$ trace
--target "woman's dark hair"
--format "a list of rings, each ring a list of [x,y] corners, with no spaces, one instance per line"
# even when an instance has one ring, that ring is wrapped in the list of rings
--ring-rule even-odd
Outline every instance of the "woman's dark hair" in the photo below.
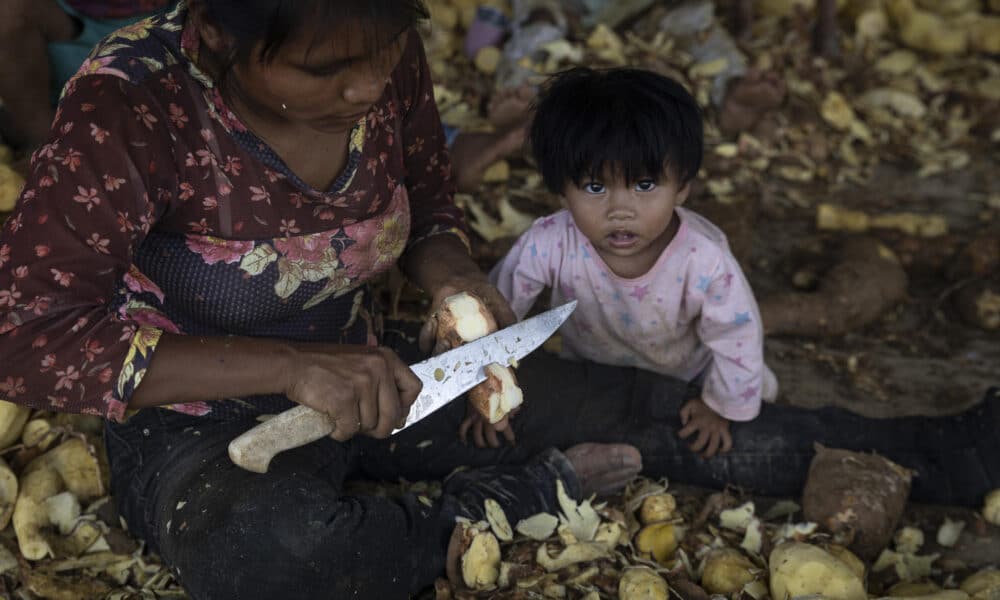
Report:
[[[231,56],[225,58],[228,63],[256,58],[266,62],[272,59],[286,42],[297,34],[307,31],[329,32],[346,23],[350,23],[352,27],[349,33],[361,35],[365,45],[371,52],[386,46],[399,34],[429,17],[429,13],[422,0],[201,0],[207,8],[209,17],[220,27],[235,38],[236,43]],[[252,57],[250,53],[259,42],[261,46],[260,56]]]
[[[582,67],[560,73],[549,80],[540,94],[530,132],[532,151],[546,185],[552,193],[562,194],[568,182],[579,185],[590,179],[602,179],[606,165],[629,183],[647,177],[660,181],[667,167],[683,184],[694,178],[700,168],[703,150],[702,114],[695,100],[683,86],[673,80],[649,71],[626,68],[599,70]]]

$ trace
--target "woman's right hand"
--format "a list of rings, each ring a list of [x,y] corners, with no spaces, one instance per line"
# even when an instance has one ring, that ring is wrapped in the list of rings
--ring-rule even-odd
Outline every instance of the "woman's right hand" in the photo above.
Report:
[[[335,420],[335,426],[331,436],[338,441],[345,441],[360,433],[372,437],[384,439],[405,422],[411,406],[421,391],[422,383],[403,361],[390,349],[361,346],[317,346],[296,347],[285,385],[286,395],[293,401],[330,416]]]

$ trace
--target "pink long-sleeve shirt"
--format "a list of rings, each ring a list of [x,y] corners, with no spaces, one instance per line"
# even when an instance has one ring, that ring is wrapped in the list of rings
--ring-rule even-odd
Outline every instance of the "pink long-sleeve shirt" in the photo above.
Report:
[[[491,273],[491,278],[522,319],[545,287],[551,288],[553,306],[577,299],[580,305],[561,329],[563,357],[645,369],[689,381],[703,377],[703,401],[720,415],[733,421],[746,421],[758,416],[762,398],[772,399],[776,393],[776,380],[763,361],[763,329],[753,292],[729,247],[725,235],[705,218],[689,210],[678,208],[679,230],[652,268],[639,278],[625,279],[613,274],[565,210],[536,221]]]

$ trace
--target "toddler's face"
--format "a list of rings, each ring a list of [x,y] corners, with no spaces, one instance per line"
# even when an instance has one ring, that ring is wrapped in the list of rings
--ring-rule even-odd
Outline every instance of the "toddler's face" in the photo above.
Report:
[[[607,168],[601,180],[584,181],[578,186],[569,181],[564,192],[564,198],[576,224],[611,269],[621,277],[634,278],[646,273],[655,263],[676,232],[677,226],[674,209],[686,200],[690,185],[682,184],[669,170],[657,181],[649,177],[629,183]]]

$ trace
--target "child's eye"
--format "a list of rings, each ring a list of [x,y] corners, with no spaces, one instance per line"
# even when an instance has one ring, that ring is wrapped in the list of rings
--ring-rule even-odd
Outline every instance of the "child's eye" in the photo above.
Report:
[[[656,182],[652,180],[642,180],[637,182],[635,186],[636,191],[643,192],[650,192],[656,188]]]
[[[592,194],[601,194],[605,192],[605,187],[603,184],[596,182],[590,182],[585,184],[582,189],[586,192]]]

